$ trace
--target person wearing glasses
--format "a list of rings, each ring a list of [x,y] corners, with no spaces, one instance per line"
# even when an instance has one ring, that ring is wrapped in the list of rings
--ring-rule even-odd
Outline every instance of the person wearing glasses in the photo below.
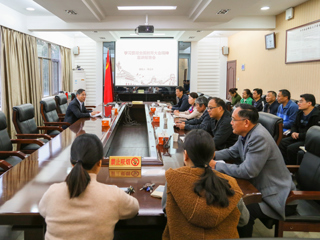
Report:
[[[218,160],[236,161],[238,164],[227,164],[213,160],[210,163],[211,167],[220,172],[236,178],[247,179],[262,193],[262,202],[247,205],[250,215],[249,223],[245,226],[238,229],[240,237],[251,237],[255,218],[264,219],[285,219],[285,216],[294,214],[296,210],[296,202],[289,203],[291,204],[286,206],[286,200],[291,190],[295,190],[295,186],[292,180],[290,173],[285,164],[281,153],[276,143],[268,131],[258,122],[259,116],[257,109],[253,106],[246,104],[242,104],[233,111],[231,125],[235,134],[239,135],[238,141],[233,146],[228,149],[217,151],[214,158]]]
[[[197,98],[195,102],[196,108],[198,112],[203,113],[201,117],[198,119],[194,119],[188,120],[185,122],[181,122],[176,125],[178,127],[181,129],[189,130],[196,129],[202,129],[206,131],[209,131],[210,121],[210,117],[207,110],[206,112],[206,110],[208,103],[207,97],[201,96]]]
[[[215,97],[209,101],[208,105],[207,110],[211,119],[210,122],[210,132],[213,136],[213,139],[215,143],[216,149],[219,150],[227,148],[231,146],[237,141],[238,137],[238,136],[233,133],[233,130],[231,124],[230,126],[231,117],[231,113],[226,110],[226,106],[225,101],[219,98]]]

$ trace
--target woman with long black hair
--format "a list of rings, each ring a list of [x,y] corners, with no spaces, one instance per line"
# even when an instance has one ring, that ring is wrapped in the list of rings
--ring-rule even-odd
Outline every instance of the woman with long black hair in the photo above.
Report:
[[[231,177],[211,169],[209,163],[214,156],[215,149],[213,140],[210,134],[203,130],[197,129],[190,132],[186,135],[184,145],[184,162],[186,166],[176,169],[170,169],[166,171],[166,190],[163,197],[162,202],[163,207],[167,215],[167,225],[163,234],[162,239],[225,239],[238,238],[237,226],[243,226],[247,224],[249,217],[248,211],[245,206],[242,200],[242,192],[235,179]]]
[[[139,207],[137,199],[127,194],[122,190],[117,187],[104,184],[97,182],[96,178],[102,165],[103,147],[99,138],[93,134],[83,134],[76,138],[71,147],[71,162],[73,168],[67,177],[65,182],[54,184],[49,188],[43,196],[39,204],[39,212],[45,219],[47,225],[46,240],[55,239],[78,239],[94,240],[103,239],[113,239],[115,224],[121,219],[132,218],[138,213]]]

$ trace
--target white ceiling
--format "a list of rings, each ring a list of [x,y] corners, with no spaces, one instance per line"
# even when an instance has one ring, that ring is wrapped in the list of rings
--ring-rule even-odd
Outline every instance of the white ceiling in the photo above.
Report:
[[[308,0],[161,0],[58,0],[0,0],[1,3],[19,12],[28,16],[28,29],[32,31],[80,31],[91,38],[97,41],[107,41],[120,39],[122,37],[133,37],[134,29],[139,25],[145,24],[147,14],[149,24],[155,26],[155,33],[161,33],[166,35],[160,37],[172,37],[180,41],[197,41],[214,31],[228,31],[227,35],[232,33],[229,31],[252,30],[270,30],[275,28],[275,16],[289,8],[300,4]],[[165,11],[121,11],[117,10],[117,6],[159,6],[157,5],[165,6],[169,5],[177,6],[177,10]],[[219,15],[215,14],[221,9],[231,9],[226,15]],[[78,15],[69,15],[64,10],[74,10]],[[32,12],[27,11],[25,7],[34,7],[36,10]],[[269,6],[270,10],[264,11],[259,9],[264,6]],[[225,35],[220,32],[220,36]]]

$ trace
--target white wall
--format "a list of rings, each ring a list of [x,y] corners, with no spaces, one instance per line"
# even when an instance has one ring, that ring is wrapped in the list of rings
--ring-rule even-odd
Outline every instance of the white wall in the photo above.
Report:
[[[201,92],[208,95],[213,96],[219,97],[225,99],[226,83],[226,77],[227,57],[223,55],[221,50],[222,46],[227,46],[228,42],[228,38],[216,37],[207,37],[199,41],[191,43],[191,72],[190,91]]]
[[[0,25],[14,30],[34,36],[50,42],[70,48],[73,47],[73,38],[70,37],[66,35],[61,32],[35,32],[29,31],[27,27],[27,23],[30,17],[28,17],[4,5],[0,3]]]
[[[98,55],[102,60],[102,52],[98,53],[97,48],[97,43],[93,40],[87,37],[78,37],[74,39],[74,46],[78,46],[80,49],[80,54],[73,57],[73,61],[72,65],[74,69],[78,65],[85,70],[86,78],[86,88],[85,88],[87,96],[86,101],[86,105],[95,105],[102,102],[102,96],[100,98],[98,103],[98,95],[101,96],[101,92],[102,85],[100,85],[100,90],[97,90],[99,87],[99,82],[101,82],[101,75],[99,80],[97,72],[98,68],[102,69],[102,63],[98,61]]]

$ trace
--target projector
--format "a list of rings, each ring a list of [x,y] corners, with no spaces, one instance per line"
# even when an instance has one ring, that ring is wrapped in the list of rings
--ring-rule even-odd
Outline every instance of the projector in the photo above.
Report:
[[[153,34],[154,32],[154,26],[150,25],[140,25],[135,29],[135,33],[138,34]]]

